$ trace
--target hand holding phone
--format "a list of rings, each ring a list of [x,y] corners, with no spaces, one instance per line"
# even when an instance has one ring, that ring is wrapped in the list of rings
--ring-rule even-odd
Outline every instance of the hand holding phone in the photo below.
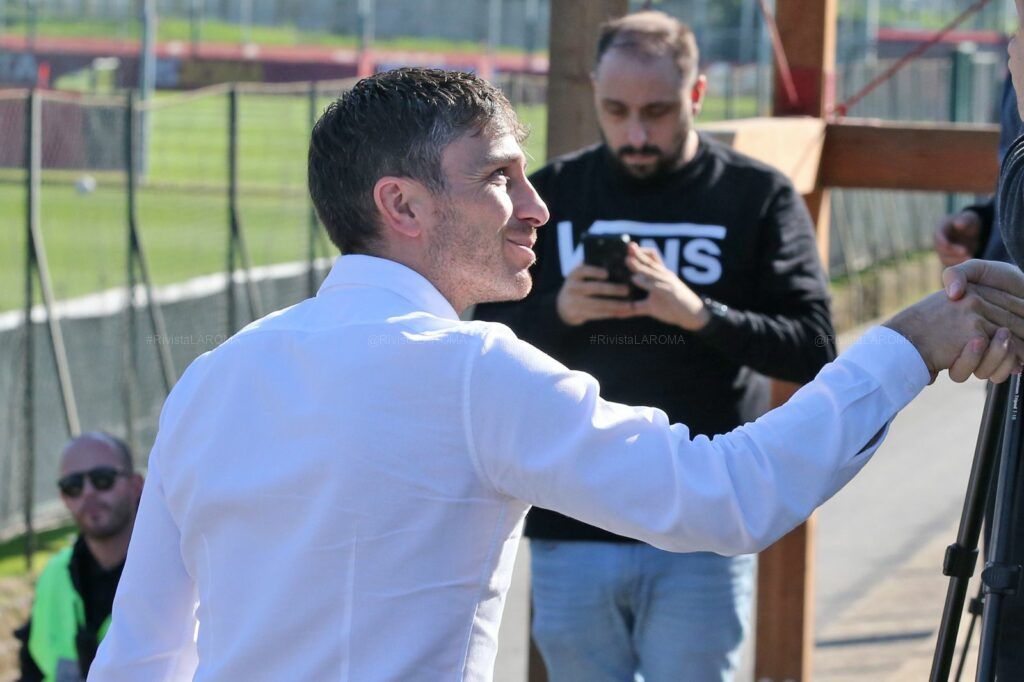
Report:
[[[646,293],[632,282],[632,273],[626,263],[626,259],[631,239],[628,234],[592,234],[588,232],[582,236],[585,264],[601,268],[608,272],[608,281],[617,284],[627,285],[628,290],[624,298],[628,300],[639,300],[645,297]]]
[[[606,319],[620,319],[637,316],[635,305],[630,298],[631,290],[636,288],[630,281],[630,273],[624,261],[629,242],[620,240],[621,246],[613,245],[607,248],[614,254],[617,250],[621,255],[613,255],[606,259],[601,255],[603,246],[599,242],[588,247],[586,234],[584,240],[584,262],[569,273],[557,297],[556,309],[563,322],[572,327],[591,321]],[[610,269],[615,270],[618,281],[612,281]],[[588,263],[588,252],[590,256],[590,262],[598,265]]]

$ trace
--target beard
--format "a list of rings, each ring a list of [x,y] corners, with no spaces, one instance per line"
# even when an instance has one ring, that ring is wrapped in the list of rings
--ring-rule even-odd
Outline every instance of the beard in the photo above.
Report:
[[[612,157],[623,172],[636,180],[653,181],[664,177],[676,169],[683,155],[685,142],[687,137],[685,132],[681,132],[673,142],[672,148],[668,151],[656,146],[647,144],[638,148],[631,145],[625,145],[613,150]],[[624,156],[640,154],[654,157],[654,161],[647,164],[639,165],[626,163]],[[608,146],[607,139],[604,139],[605,145]]]
[[[530,225],[506,225],[497,231],[491,226],[475,224],[471,211],[461,211],[453,201],[446,199],[441,202],[437,214],[440,229],[436,231],[427,246],[428,257],[433,271],[454,290],[465,294],[475,302],[486,302],[520,300],[528,294],[532,287],[532,278],[528,269],[519,269],[505,259],[506,237],[537,231]]]
[[[108,505],[101,503],[94,503],[108,510],[107,519],[96,524],[91,520],[89,512],[95,507],[87,507],[79,511],[76,518],[81,534],[87,538],[98,539],[106,539],[117,535],[124,531],[131,521],[131,500],[126,497],[113,505]]]

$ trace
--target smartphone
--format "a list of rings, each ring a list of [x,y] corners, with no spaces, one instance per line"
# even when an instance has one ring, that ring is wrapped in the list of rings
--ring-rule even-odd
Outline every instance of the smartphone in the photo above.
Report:
[[[626,258],[631,237],[627,234],[592,234],[588,232],[583,234],[581,239],[584,253],[584,263],[605,269],[609,274],[608,282],[628,285],[629,292],[625,300],[638,300],[646,297],[646,292],[634,284],[631,280],[632,273],[626,265]]]

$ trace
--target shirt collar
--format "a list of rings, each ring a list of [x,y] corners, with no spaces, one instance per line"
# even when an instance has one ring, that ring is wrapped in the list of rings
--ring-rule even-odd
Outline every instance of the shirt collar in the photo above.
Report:
[[[442,318],[458,320],[459,316],[450,303],[430,281],[412,269],[393,260],[360,254],[348,254],[338,258],[318,291],[317,297],[330,290],[347,287],[371,287],[383,289],[394,293],[410,302],[418,309]]]

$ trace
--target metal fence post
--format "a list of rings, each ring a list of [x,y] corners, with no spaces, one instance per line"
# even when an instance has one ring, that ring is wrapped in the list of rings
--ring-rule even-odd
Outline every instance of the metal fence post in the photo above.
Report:
[[[228,257],[229,335],[237,330],[237,312],[235,302],[234,276],[236,267],[236,262],[240,262],[245,282],[250,320],[255,320],[262,315],[262,307],[258,290],[252,276],[252,266],[239,213],[239,184],[238,180],[239,128],[238,89],[237,84],[232,84],[229,93],[229,127],[228,164],[230,240]]]
[[[959,44],[951,56],[951,73],[949,91],[949,121],[954,122],[966,122],[972,120],[973,104],[973,59],[976,52],[976,47],[974,43],[967,42]],[[947,196],[947,213],[952,213],[957,210],[960,200],[958,195],[950,192]]]
[[[129,239],[129,302],[134,308],[135,267],[137,267],[146,296],[146,305],[152,331],[155,337],[161,372],[165,393],[169,393],[174,383],[176,374],[169,347],[166,341],[168,337],[160,303],[155,300],[151,274],[139,227],[137,200],[138,187],[141,170],[136,150],[145,144],[139,135],[139,119],[135,115],[135,92],[129,91],[127,100],[126,123],[126,146],[128,217]]]
[[[57,374],[64,410],[65,423],[70,436],[79,436],[80,429],[76,403],[61,328],[55,313],[55,303],[39,219],[40,186],[42,163],[42,129],[41,103],[38,91],[34,88],[29,94],[26,112],[26,154],[27,188],[26,225],[27,229],[26,296],[25,306],[26,322],[26,450],[27,454],[25,484],[26,553],[34,547],[32,521],[33,491],[35,468],[32,378],[33,345],[32,340],[33,274],[37,275],[46,316],[51,352]],[[31,566],[30,554],[26,561]]]
[[[138,171],[134,149],[135,144],[134,105],[134,91],[129,90],[126,99],[126,121],[124,141],[125,162],[126,166],[127,222],[128,226],[126,264],[126,301],[122,359],[123,363],[123,373],[122,396],[124,403],[124,414],[126,439],[133,453],[138,450],[136,439],[134,400],[135,390],[137,383],[138,361],[136,346],[137,328],[135,297],[136,286],[134,262],[134,232],[132,223],[135,209],[135,199],[136,176]]]
[[[234,280],[234,274],[236,265],[236,252],[235,228],[236,222],[235,203],[237,176],[236,178],[237,97],[234,85],[229,90],[228,124],[229,128],[228,160],[228,220],[229,228],[227,262],[227,280],[226,284],[227,300],[227,336],[231,336],[238,329],[236,295]]]
[[[729,64],[726,78],[725,79],[725,107],[724,114],[725,118],[731,120],[736,118],[735,111],[736,81],[736,76],[737,68],[735,64]]]
[[[43,238],[39,223],[39,207],[42,160],[42,127],[41,106],[38,91],[33,90],[30,99],[28,151],[29,187],[28,210],[28,220],[31,264],[37,273],[48,325],[48,332],[53,360],[56,368],[63,402],[65,419],[68,432],[76,437],[80,432],[76,403],[68,366],[64,342],[59,321],[55,314],[55,304]]]
[[[34,269],[34,257],[32,235],[37,195],[38,175],[33,169],[34,156],[33,149],[33,125],[38,105],[35,90],[30,90],[26,99],[25,152],[26,176],[26,227],[24,284],[25,298],[24,310],[25,314],[24,342],[23,427],[24,466],[23,473],[23,520],[25,527],[25,541],[24,546],[26,570],[32,571],[35,546],[33,518],[35,447],[34,418],[34,353],[32,311],[34,299],[33,273]]]
[[[316,249],[316,243],[319,226],[315,208],[310,200],[308,208],[308,245],[307,256],[308,260],[307,289],[308,296],[313,297],[317,292],[317,279],[315,271]],[[315,124],[318,118],[318,83],[311,80],[308,96],[310,129]]]

